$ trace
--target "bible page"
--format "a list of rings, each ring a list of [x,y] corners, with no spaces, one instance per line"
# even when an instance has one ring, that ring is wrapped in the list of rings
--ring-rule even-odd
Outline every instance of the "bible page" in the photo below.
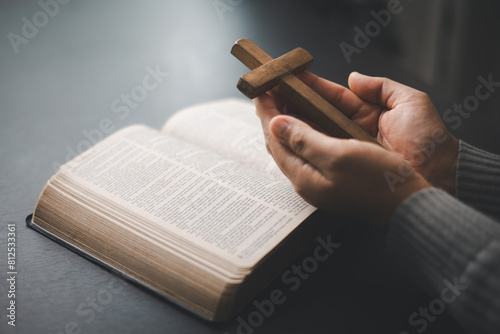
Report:
[[[101,197],[100,201],[116,203],[123,212],[131,212],[130,217],[139,216],[153,222],[155,227],[180,237],[189,242],[185,249],[187,255],[194,248],[218,254],[240,268],[244,266],[251,267],[273,248],[287,235],[315,210],[298,196],[289,182],[273,179],[262,173],[231,159],[227,159],[207,150],[144,126],[133,126],[124,129],[107,138],[88,151],[61,167],[57,176],[69,179],[80,187],[88,188]],[[130,224],[138,224],[133,219]]]
[[[255,113],[254,104],[250,101],[239,98],[230,98],[221,100],[200,104],[180,110],[169,119],[164,126],[162,132],[167,133],[228,158],[242,163],[277,179],[287,180],[265,148],[265,141],[260,122]]]

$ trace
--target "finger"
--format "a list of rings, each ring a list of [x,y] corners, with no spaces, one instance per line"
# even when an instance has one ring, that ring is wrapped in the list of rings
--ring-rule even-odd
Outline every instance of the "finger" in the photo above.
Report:
[[[326,100],[337,108],[347,116],[351,117],[360,112],[366,113],[368,109],[372,108],[375,110],[379,110],[378,106],[374,106],[360,98],[350,90],[343,86],[325,79],[317,76],[309,72],[303,72],[299,77],[302,81]]]
[[[343,149],[337,147],[337,142],[342,140],[327,136],[313,129],[303,122],[295,118],[287,116],[277,116],[272,119],[270,123],[270,130],[272,135],[283,145],[300,158],[322,173],[330,166],[331,160],[335,158],[336,154]],[[283,166],[288,170],[296,167],[292,165],[290,166]]]
[[[276,103],[273,97],[266,93],[252,99],[256,107],[256,111],[257,115],[260,119],[270,119],[276,115],[280,114]]]
[[[268,95],[272,97],[276,105],[276,107],[281,114],[286,114],[289,107],[288,106],[285,99],[284,99],[278,94],[271,90],[267,92]]]
[[[419,91],[412,88],[396,82],[387,78],[366,76],[356,72],[353,72],[349,77],[349,86],[354,93],[362,99],[370,103],[383,106],[389,109],[393,109],[398,105],[411,99],[416,94],[422,94]]]
[[[269,143],[272,139],[270,135],[269,126],[270,120],[274,117],[280,114],[275,101],[271,96],[266,93],[260,96],[253,99],[253,101],[256,107],[256,113],[260,120],[264,135],[266,143],[266,148],[269,154],[271,153]]]
[[[304,159],[297,155],[289,148],[277,140],[275,140],[270,143],[273,158],[278,166],[284,174],[292,183],[297,188],[305,189],[304,185],[308,185],[312,186],[324,181],[325,178],[321,171]]]
[[[308,161],[298,155],[287,146],[283,144],[278,138],[270,141],[270,145],[273,157],[278,166],[292,183],[299,194],[305,198],[313,198],[315,194],[311,193],[311,189],[317,189],[326,182],[324,175],[314,166]],[[284,116],[278,116],[278,118],[285,117],[292,119],[294,117]],[[274,124],[274,120],[270,122]]]
[[[300,79],[331,104],[337,108],[364,130],[368,132],[371,136],[376,137],[378,130],[378,119],[381,113],[384,109],[379,105],[376,105],[368,102],[359,97],[350,90],[340,85],[319,77],[309,72],[305,72],[300,75]]]

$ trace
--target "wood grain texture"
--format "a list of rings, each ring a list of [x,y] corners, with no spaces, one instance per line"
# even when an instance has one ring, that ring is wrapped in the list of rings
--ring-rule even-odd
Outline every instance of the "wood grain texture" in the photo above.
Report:
[[[289,74],[298,74],[306,70],[312,65],[313,57],[305,50],[301,48],[297,48],[280,57],[272,60],[254,69],[241,77],[237,85],[237,87],[243,94],[251,99],[263,94],[278,85],[281,78]]]
[[[377,141],[341,112],[304,83],[293,74],[289,74],[282,76],[274,90],[292,104],[294,113],[306,119],[311,121],[319,127],[326,133],[332,136],[342,138],[352,138],[373,143],[382,146]],[[251,70],[253,70],[273,60],[274,59],[262,50],[249,39],[239,39],[233,46],[231,50],[232,54]]]

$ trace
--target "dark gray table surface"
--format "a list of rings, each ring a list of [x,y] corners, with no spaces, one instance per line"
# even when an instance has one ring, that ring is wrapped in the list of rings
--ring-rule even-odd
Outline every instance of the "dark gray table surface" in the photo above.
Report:
[[[240,94],[235,87],[236,81],[247,69],[228,53],[234,41],[243,37],[251,38],[272,56],[278,56],[298,46],[303,47],[316,57],[311,71],[343,84],[352,70],[390,77],[428,92],[440,109],[451,107],[450,96],[379,52],[381,46],[367,47],[348,65],[339,48],[340,41],[352,41],[348,22],[346,30],[338,29],[338,18],[317,1],[222,1],[229,9],[219,17],[212,0],[168,1],[73,1],[59,5],[53,16],[37,14],[42,9],[36,1],[0,1],[0,333],[238,333],[238,320],[220,324],[210,324],[133,284],[119,288],[125,281],[26,227],[25,217],[32,212],[42,187],[54,172],[54,165],[65,162],[69,152],[82,147],[86,131],[97,130],[102,119],[109,118],[116,129],[135,123],[142,123],[159,128],[174,111],[191,104]],[[384,254],[384,234],[359,225],[335,229],[334,238],[343,245],[292,293],[279,277],[255,300],[269,299],[269,292],[277,287],[286,291],[286,302],[277,306],[273,313],[253,329],[254,333],[396,333],[406,330],[415,334],[415,328],[408,323],[408,316],[432,300],[398,270]],[[112,109],[113,101],[142,83],[148,67],[170,73],[123,120]],[[16,328],[7,325],[7,223],[16,225]],[[464,130],[471,141],[486,144],[498,139],[498,133],[485,138],[476,130],[480,125],[492,130],[490,113],[482,117],[472,117]],[[426,333],[461,332],[453,320],[445,313],[428,325]],[[15,47],[8,38],[10,32],[22,36],[25,21],[39,20],[36,32],[25,28],[26,37]],[[245,320],[256,307],[249,305],[240,315]],[[409,8],[402,16],[403,20],[413,18]],[[307,251],[295,261],[299,263],[308,255]],[[489,104],[498,106],[497,99]]]

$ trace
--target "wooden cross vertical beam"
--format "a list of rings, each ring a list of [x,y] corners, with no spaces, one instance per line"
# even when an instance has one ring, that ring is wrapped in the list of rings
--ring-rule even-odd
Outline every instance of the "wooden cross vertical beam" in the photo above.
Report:
[[[293,105],[295,111],[301,116],[311,121],[320,127],[331,136],[343,138],[353,138],[381,145],[376,140],[294,75],[308,68],[312,62],[312,57],[303,49],[296,49],[279,58],[274,59],[248,39],[240,39],[232,46],[231,53],[252,71],[241,78],[238,87],[246,96],[252,98],[264,93],[275,86],[275,90],[289,102]]]

